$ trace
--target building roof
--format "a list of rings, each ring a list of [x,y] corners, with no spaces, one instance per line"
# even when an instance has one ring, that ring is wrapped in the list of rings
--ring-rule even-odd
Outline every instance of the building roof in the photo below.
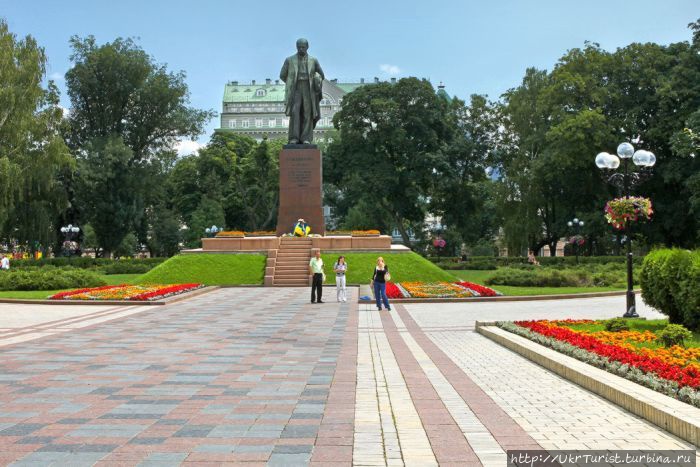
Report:
[[[228,82],[225,86],[223,100],[224,103],[249,102],[283,102],[285,94],[285,84],[280,82],[266,82],[241,84],[237,81]],[[331,85],[336,87],[346,94],[366,84],[371,84],[371,82],[338,82],[325,80],[324,87]],[[437,94],[449,101],[451,98],[445,90],[445,86],[441,82],[438,87]]]
[[[284,101],[285,87],[284,83],[276,84],[272,83],[268,84],[264,83],[256,84],[239,84],[236,82],[230,82],[225,85],[223,101],[227,102],[280,102]],[[262,90],[263,95],[259,95],[258,90]]]

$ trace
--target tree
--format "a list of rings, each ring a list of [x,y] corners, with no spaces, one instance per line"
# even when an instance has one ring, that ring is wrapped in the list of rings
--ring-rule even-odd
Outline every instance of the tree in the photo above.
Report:
[[[497,107],[484,96],[472,95],[468,105],[457,99],[452,100],[450,108],[456,129],[455,137],[445,151],[446,161],[445,169],[439,173],[435,189],[431,198],[430,208],[433,213],[441,216],[443,224],[456,233],[464,242],[474,242],[481,238],[492,236],[494,227],[491,216],[484,211],[491,182],[486,180],[486,169],[500,147],[500,136],[499,132],[500,118]],[[452,243],[459,243],[454,234]],[[450,245],[455,248],[460,245]]]
[[[334,117],[334,124],[341,137],[329,145],[324,162],[324,179],[339,188],[346,198],[355,202],[364,199],[397,226],[406,245],[410,244],[408,225],[412,222],[423,222],[429,197],[438,173],[444,171],[445,159],[443,152],[453,136],[453,127],[449,122],[448,103],[437,96],[429,81],[405,77],[394,84],[382,83],[363,86],[345,96],[341,110]]]
[[[50,80],[46,89],[42,88],[41,83],[45,75],[46,57],[44,51],[30,35],[19,41],[9,30],[6,22],[0,19],[0,229],[6,236],[27,244],[33,249],[39,244],[47,245],[54,239],[54,220],[67,206],[66,191],[59,175],[73,166],[74,162],[61,136],[62,128],[62,111],[58,104],[58,90]]]
[[[113,42],[98,46],[93,36],[82,39],[75,36],[71,38],[73,66],[65,76],[72,107],[70,116],[71,128],[69,142],[78,155],[82,172],[87,172],[90,183],[84,183],[83,188],[95,183],[96,192],[84,189],[78,193],[77,202],[89,206],[84,220],[91,223],[106,254],[120,244],[125,235],[141,226],[141,220],[148,205],[148,185],[134,178],[153,172],[151,165],[163,162],[159,159],[167,154],[179,137],[197,137],[214,112],[188,108],[189,96],[184,73],[169,73],[164,65],[159,65],[130,39],[117,38]],[[108,157],[109,171],[100,173],[106,166],[100,159],[100,154]],[[102,188],[109,186],[119,191],[113,194]]]

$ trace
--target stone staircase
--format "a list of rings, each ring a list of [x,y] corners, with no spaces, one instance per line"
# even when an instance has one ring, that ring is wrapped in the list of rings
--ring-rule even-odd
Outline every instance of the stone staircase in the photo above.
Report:
[[[309,285],[309,262],[311,258],[312,242],[312,238],[281,237],[280,244],[276,257],[273,281],[273,286],[305,287]]]

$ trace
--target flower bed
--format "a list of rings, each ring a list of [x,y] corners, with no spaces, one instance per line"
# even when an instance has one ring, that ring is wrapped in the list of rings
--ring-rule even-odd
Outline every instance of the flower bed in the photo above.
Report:
[[[216,238],[243,238],[245,235],[243,231],[221,231],[216,234]]]
[[[473,283],[464,281],[456,283],[440,282],[403,282],[399,283],[389,282],[386,283],[386,291],[387,297],[391,299],[414,298],[454,298],[477,297],[481,296],[488,297],[500,295],[500,293],[488,287]]]
[[[353,230],[350,234],[354,237],[378,236],[380,235],[380,230]]]
[[[569,327],[579,324],[595,323],[589,320],[572,320],[556,321],[540,320],[536,321],[502,322],[498,323],[499,327],[616,374],[668,395],[700,407],[700,349],[675,346],[667,348],[654,346],[658,336],[649,331],[622,331],[618,332],[577,330]]]
[[[430,282],[426,283],[420,282],[402,282],[401,284],[408,293],[410,297],[415,298],[461,298],[474,296],[474,293],[465,288],[449,282]]]
[[[463,287],[473,292],[475,296],[488,297],[503,295],[501,293],[495,290],[485,286],[465,281],[461,281],[456,283],[456,285]]]
[[[115,300],[138,301],[152,301],[187,292],[203,287],[203,284],[193,283],[188,284],[154,285],[115,285],[60,292],[49,297],[52,300]]]

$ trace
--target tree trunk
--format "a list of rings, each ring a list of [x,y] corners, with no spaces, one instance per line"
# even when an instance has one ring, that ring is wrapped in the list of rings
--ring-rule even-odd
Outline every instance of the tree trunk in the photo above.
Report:
[[[554,241],[549,243],[550,255],[551,257],[555,257],[556,255],[556,246],[558,242],[559,241],[555,240]]]
[[[410,237],[409,236],[399,216],[395,215],[394,216],[395,220],[405,246],[409,248],[411,247]]]

